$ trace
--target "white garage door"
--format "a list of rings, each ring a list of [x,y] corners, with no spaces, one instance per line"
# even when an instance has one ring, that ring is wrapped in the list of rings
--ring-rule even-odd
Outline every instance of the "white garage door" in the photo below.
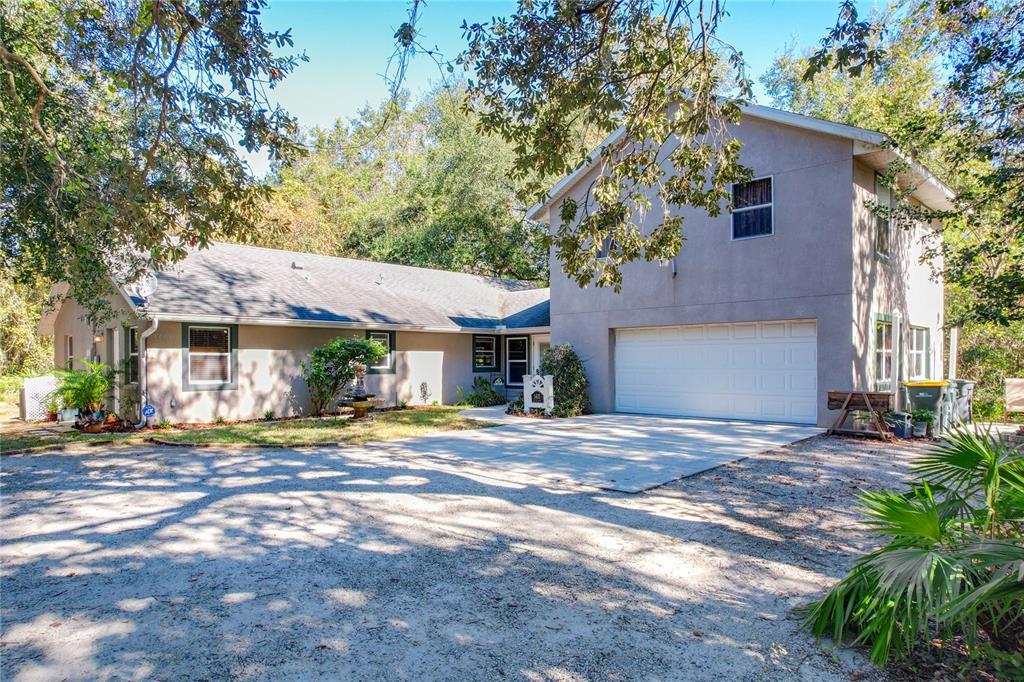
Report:
[[[615,408],[624,412],[816,424],[816,376],[817,368],[816,325],[814,321],[798,320],[626,329],[617,329],[615,345]]]

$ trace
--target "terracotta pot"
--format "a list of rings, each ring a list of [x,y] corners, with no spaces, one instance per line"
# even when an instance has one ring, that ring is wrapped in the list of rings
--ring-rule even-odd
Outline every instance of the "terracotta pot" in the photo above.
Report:
[[[83,428],[83,432],[88,433],[98,433],[102,432],[104,428],[104,424],[96,422],[85,425]]]

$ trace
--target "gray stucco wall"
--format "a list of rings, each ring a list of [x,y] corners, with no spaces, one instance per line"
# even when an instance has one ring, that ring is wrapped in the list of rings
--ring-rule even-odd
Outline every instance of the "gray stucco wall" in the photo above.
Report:
[[[748,118],[733,130],[743,143],[742,162],[753,169],[755,177],[772,175],[774,195],[774,235],[732,242],[730,213],[711,218],[699,211],[683,211],[685,244],[677,260],[678,277],[672,278],[671,269],[647,263],[630,264],[624,268],[622,293],[596,288],[581,289],[554,266],[551,279],[552,343],[572,342],[586,363],[596,410],[612,411],[614,403],[614,329],[627,327],[785,319],[816,319],[818,342],[818,423],[827,424],[826,391],[853,388],[856,350],[850,331],[853,314],[853,251],[851,189],[853,185],[852,141]],[[570,191],[579,199],[593,175],[578,181]]]
[[[944,291],[941,279],[935,276],[936,268],[941,268],[941,261],[922,261],[927,241],[935,238],[935,227],[918,224],[911,227],[893,227],[891,254],[887,257],[878,256],[875,247],[875,217],[868,204],[874,199],[875,170],[858,161],[854,161],[854,225],[852,287],[854,292],[853,305],[854,386],[874,390],[877,379],[874,364],[875,339],[874,330],[877,317],[898,312],[902,320],[900,346],[903,350],[901,368],[906,369],[907,330],[909,326],[929,328],[930,350],[930,378],[942,378],[944,374],[943,344],[944,306]]]
[[[162,322],[157,332],[148,340],[149,400],[158,410],[157,418],[174,422],[210,422],[219,416],[229,420],[259,418],[269,409],[279,416],[307,414],[310,408],[308,392],[302,377],[301,363],[314,348],[338,337],[349,336],[364,337],[365,330],[255,325],[238,325],[238,388],[222,390],[182,390],[182,372],[181,323]],[[471,335],[397,331],[394,373],[368,374],[367,389],[389,405],[403,401],[410,404],[453,403],[458,385],[469,389],[472,383]]]

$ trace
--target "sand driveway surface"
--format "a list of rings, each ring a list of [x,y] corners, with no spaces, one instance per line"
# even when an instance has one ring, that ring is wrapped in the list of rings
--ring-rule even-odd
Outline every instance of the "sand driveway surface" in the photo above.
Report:
[[[4,457],[0,462],[2,505],[0,521],[0,678],[7,680],[156,679],[496,680],[882,679],[857,652],[828,653],[803,631],[791,609],[821,593],[873,541],[855,525],[854,495],[859,490],[903,480],[911,450],[899,446],[814,437],[635,495],[552,481],[525,468],[516,472],[431,454],[428,448],[239,449],[154,447],[95,449]]]

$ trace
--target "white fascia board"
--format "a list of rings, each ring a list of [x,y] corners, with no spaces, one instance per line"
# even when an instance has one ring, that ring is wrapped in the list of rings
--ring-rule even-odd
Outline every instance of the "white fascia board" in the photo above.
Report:
[[[955,210],[955,193],[924,166],[899,150],[891,147],[866,144],[855,144],[854,155],[867,165],[877,171],[884,173],[888,172],[890,163],[898,160],[908,164],[908,177],[899,178],[914,187],[911,195],[932,210],[945,211]]]
[[[604,149],[617,143],[625,134],[625,126],[620,126],[601,142],[576,169],[556,183],[546,194],[544,199],[530,207],[526,214],[525,219],[544,222],[543,210],[575,183],[578,178],[590,170]]]
[[[404,324],[392,324],[369,321],[362,322],[320,321],[277,318],[269,318],[238,316],[227,316],[192,314],[186,315],[149,312],[147,316],[151,319],[170,322],[200,322],[226,324],[315,328],[362,329],[471,334],[476,333],[498,333],[498,327],[457,327]],[[548,331],[549,327],[527,329],[523,331]]]

